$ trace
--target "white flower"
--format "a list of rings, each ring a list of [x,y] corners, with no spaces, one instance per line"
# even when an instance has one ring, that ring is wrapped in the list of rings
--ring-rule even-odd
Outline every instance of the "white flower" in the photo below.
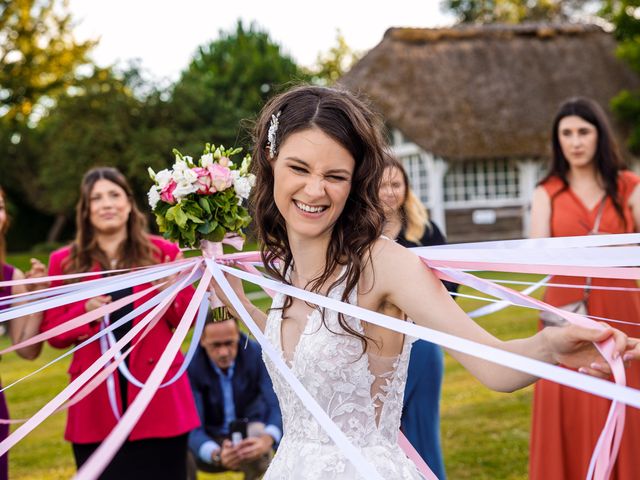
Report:
[[[255,175],[251,174],[247,176],[240,176],[239,172],[235,171],[232,171],[232,175],[234,188],[236,195],[242,199],[246,199],[248,198],[252,188],[255,184]]]
[[[182,161],[176,161],[173,167],[173,172],[172,177],[178,184],[183,183],[188,183],[190,184],[196,182],[197,176],[195,172],[193,172],[186,162]]]
[[[177,182],[177,186],[173,192],[173,196],[179,201],[184,197],[188,195],[197,191],[199,188],[190,182],[185,181]]]
[[[155,180],[158,184],[159,189],[161,190],[171,181],[172,177],[172,173],[171,171],[167,169],[163,169],[155,174]]]
[[[148,200],[150,207],[151,205],[152,210],[155,210],[157,204],[160,200],[160,196],[159,189],[156,185],[152,186],[148,192]]]
[[[240,173],[245,176],[248,172],[251,162],[251,156],[247,154],[243,159],[241,164]]]
[[[202,155],[200,159],[200,163],[202,168],[207,168],[212,166],[214,162],[213,154],[211,153],[207,153],[209,154]]]

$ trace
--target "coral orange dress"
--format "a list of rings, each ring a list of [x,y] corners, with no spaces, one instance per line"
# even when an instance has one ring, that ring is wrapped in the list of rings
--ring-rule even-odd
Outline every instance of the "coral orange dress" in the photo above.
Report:
[[[590,458],[605,421],[610,404],[609,400],[541,379],[535,386],[534,396],[529,473],[532,480],[547,480],[584,479],[587,474]],[[570,188],[565,188],[560,178],[552,178],[543,185],[552,200],[551,233],[552,237],[586,235],[593,229],[600,203],[588,209]],[[588,310],[591,315],[637,323],[639,327],[616,323],[612,325],[633,337],[640,337],[640,292],[591,290],[588,300]],[[623,480],[640,478],[640,410],[627,406],[625,429],[619,454],[611,479]],[[617,213],[611,200],[606,198],[598,233],[631,233],[637,230],[640,226],[635,226],[628,203],[629,196],[640,182],[640,177],[628,171],[619,173],[618,188],[623,207],[626,225]],[[557,307],[581,299],[584,293],[582,289],[557,288],[549,287],[545,294],[545,301]],[[640,362],[634,362],[626,371],[628,385],[634,388],[640,388]],[[629,280],[593,279],[593,286],[638,287],[637,282]],[[585,278],[555,276],[551,282],[585,285]]]

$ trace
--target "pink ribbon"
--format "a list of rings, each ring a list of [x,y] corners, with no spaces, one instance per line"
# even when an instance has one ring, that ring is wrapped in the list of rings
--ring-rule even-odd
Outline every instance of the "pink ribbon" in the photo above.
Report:
[[[175,295],[169,295],[150,312],[124,336],[103,355],[84,371],[74,380],[35,414],[13,432],[4,440],[0,444],[0,456],[4,454],[25,436],[52,414],[67,400],[96,374],[119,351],[128,343],[132,341],[134,337],[170,303],[180,290],[186,286],[188,280],[184,279],[176,290]],[[192,273],[194,273],[200,266],[202,262],[198,262],[193,268]]]
[[[126,439],[158,389],[182,343],[190,327],[191,321],[197,310],[202,299],[205,295],[211,279],[211,272],[205,270],[197,289],[170,341],[147,380],[147,381],[114,429],[76,474],[74,478],[78,480],[97,478],[108,464]]]
[[[400,447],[411,461],[416,465],[416,467],[426,480],[438,480],[437,477],[429,467],[428,465],[405,436],[402,431],[399,430],[398,435],[398,443]]]
[[[517,304],[526,304],[545,310],[554,311],[573,323],[590,328],[605,328],[598,324],[578,315],[551,307],[542,302],[463,272],[445,270],[451,268],[583,276],[610,278],[640,279],[640,268],[598,267],[543,265],[529,265],[495,262],[428,260],[428,249],[419,252],[427,264],[436,270],[438,276],[471,286],[478,285],[486,292],[490,288]],[[173,297],[168,296],[150,312],[133,329],[59,394],[0,444],[0,456],[52,413],[59,410],[63,403],[68,400],[66,407],[80,400],[100,383],[99,376],[102,380],[117,368],[117,361],[103,368],[114,356],[144,328],[143,336],[169,305]],[[115,453],[130,431],[152,397],[166,372],[159,371],[160,361],[147,382],[144,398],[126,413],[133,412],[119,423],[99,450],[102,460],[97,460],[95,455],[78,474],[78,478],[96,478]],[[604,428],[596,446],[590,469],[590,477],[601,479],[609,477],[617,455],[624,426],[625,405],[614,400]],[[33,344],[98,318],[158,288],[154,287],[104,306],[100,309],[80,316],[52,330],[0,352],[3,353]],[[223,264],[235,264],[243,270],[255,274],[263,275],[253,264],[262,261],[259,252],[247,252],[222,255],[222,244],[203,245],[203,255]],[[613,344],[610,340],[596,346],[611,365],[616,383],[625,384],[624,371],[621,360],[612,358]],[[57,276],[6,282],[0,282],[0,286],[23,284],[96,276],[96,271],[83,274]],[[191,322],[186,311],[172,340],[163,355],[177,352],[179,345]],[[398,440],[401,447],[427,478],[432,478],[424,468],[428,467],[401,433]],[[194,313],[209,282],[209,275],[205,274],[188,309],[189,315]],[[223,239],[226,244],[240,245],[241,237]],[[192,275],[202,262],[192,258],[176,262],[194,262]],[[0,420],[0,423],[18,423],[19,420]],[[182,276],[178,280],[182,288],[187,280]],[[121,356],[120,362],[129,353],[130,349]]]
[[[0,351],[1,355],[35,344],[42,342],[73,329],[101,318],[106,314],[113,312],[160,288],[165,282],[155,285],[137,293],[129,295],[113,302],[102,306],[99,308],[81,315],[51,329],[36,335],[27,340],[8,347]]]
[[[594,449],[587,479],[608,479],[618,454],[625,421],[626,408],[624,404],[614,401],[611,405],[609,413],[601,434]],[[574,324],[587,328],[602,330],[606,328],[601,324],[575,313],[557,308],[521,293],[464,272],[447,270],[442,270],[443,267],[433,265],[433,263],[449,263],[441,261],[435,262],[422,258],[425,264],[435,269],[436,275],[442,279],[452,281],[485,291],[482,286],[488,287],[520,301],[514,303],[524,305],[531,305],[557,314]],[[610,366],[616,383],[626,385],[626,377],[623,363],[621,358],[612,358],[615,346],[613,339],[609,337],[606,341],[595,343],[596,347]],[[515,272],[520,265],[505,264],[505,268],[510,268]]]

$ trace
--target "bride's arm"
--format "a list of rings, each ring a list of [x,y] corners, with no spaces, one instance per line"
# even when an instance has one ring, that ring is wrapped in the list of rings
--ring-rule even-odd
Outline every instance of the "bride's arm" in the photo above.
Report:
[[[267,318],[266,314],[252,303],[245,294],[242,282],[238,277],[225,273],[226,278],[236,294],[239,298],[242,304],[259,328],[264,332]],[[213,279],[210,288],[216,294],[229,310],[232,315],[237,319],[242,320],[242,318],[238,313],[221,289]]]
[[[546,328],[531,337],[507,341],[501,341],[486,331],[464,313],[447,292],[440,281],[430,269],[425,266],[415,254],[393,242],[381,240],[374,247],[373,256],[374,286],[372,290],[383,301],[388,301],[401,309],[417,324],[487,345],[550,363],[561,363],[575,368],[584,367],[583,371],[602,377],[608,376],[608,367],[592,345],[591,341],[601,341],[614,334],[618,352],[628,350],[627,354],[634,358],[640,357],[635,339],[628,339],[623,333],[613,329],[601,331],[572,326],[551,328]],[[492,389],[500,391],[513,391],[534,382],[536,377],[475,357],[454,351],[448,352],[485,385]],[[595,369],[591,367],[593,362],[601,362]]]

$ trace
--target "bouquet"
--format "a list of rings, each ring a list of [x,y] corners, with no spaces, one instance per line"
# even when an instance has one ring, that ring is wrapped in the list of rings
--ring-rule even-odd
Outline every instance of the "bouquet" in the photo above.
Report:
[[[154,183],[148,193],[149,203],[155,215],[159,229],[165,238],[179,243],[181,247],[199,247],[202,241],[221,242],[226,236],[239,235],[244,238],[243,229],[249,225],[251,219],[246,208],[243,204],[248,197],[255,182],[255,176],[248,172],[251,161],[250,155],[246,155],[239,165],[232,161],[232,157],[241,152],[241,148],[226,149],[221,145],[217,147],[207,143],[201,158],[195,163],[192,157],[182,154],[174,148],[175,162],[172,168],[155,172],[149,167],[149,174]]]

